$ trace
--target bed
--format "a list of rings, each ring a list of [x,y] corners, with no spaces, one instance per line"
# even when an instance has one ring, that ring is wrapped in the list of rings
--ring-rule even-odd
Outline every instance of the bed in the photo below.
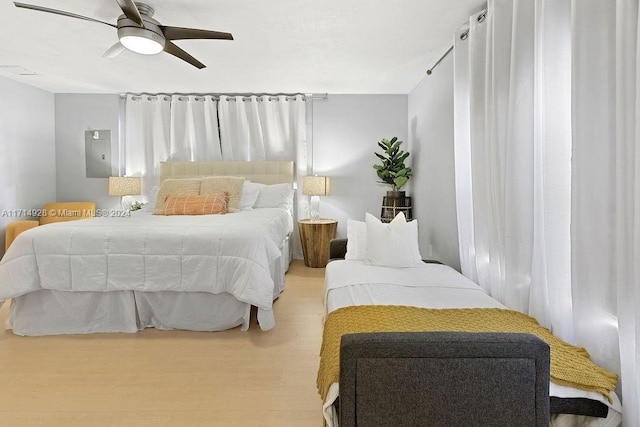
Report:
[[[256,307],[257,320],[262,330],[269,330],[275,326],[272,304],[284,289],[284,276],[291,260],[290,236],[293,230],[293,162],[264,161],[259,162],[164,162],[160,168],[160,195],[169,184],[203,181],[219,183],[218,177],[243,177],[239,184],[244,192],[237,195],[236,203],[247,203],[240,195],[251,193],[250,205],[223,215],[157,215],[152,211],[159,206],[150,202],[146,208],[123,215],[110,215],[107,211],[94,218],[37,227],[19,235],[0,262],[0,301],[12,300],[6,327],[19,335],[39,335],[108,332],[136,332],[145,328],[215,331],[239,327],[245,331],[249,326],[252,307]],[[195,193],[200,197],[199,191],[205,184],[199,184]]]
[[[359,310],[349,314],[353,316],[376,316],[366,312],[383,306],[400,309],[419,310],[435,312],[453,312],[485,308],[489,311],[507,312],[506,307],[488,295],[484,290],[452,268],[436,262],[427,262],[408,268],[393,268],[368,264],[363,259],[344,259],[347,239],[332,240],[330,259],[325,275],[325,302],[327,321],[335,314],[342,315],[345,310]],[[606,397],[601,393],[564,386],[551,382],[549,392],[551,403],[551,426],[618,426],[621,421],[621,403],[614,391]],[[318,388],[322,396],[322,387],[328,388],[323,403],[323,414],[326,424],[331,427],[338,427],[339,382],[325,381],[330,384],[323,385],[319,369]],[[326,328],[321,359],[321,370],[323,367],[324,347],[328,338]],[[378,332],[372,321],[367,323],[365,329]],[[346,321],[353,325],[353,317]],[[389,312],[383,312],[384,316],[389,316]],[[417,315],[424,316],[422,311]]]

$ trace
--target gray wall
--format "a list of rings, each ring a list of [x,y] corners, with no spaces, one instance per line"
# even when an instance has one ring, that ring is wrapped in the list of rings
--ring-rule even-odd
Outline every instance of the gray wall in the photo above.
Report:
[[[454,153],[453,74],[452,55],[449,55],[434,71],[432,75],[426,76],[408,96],[408,115],[409,139],[414,170],[412,181],[415,196],[413,200],[414,215],[419,221],[420,246],[423,256],[438,260],[459,270],[460,266],[455,197]]]
[[[108,94],[55,94],[55,130],[57,177],[56,181],[58,201],[95,201],[97,209],[114,209],[120,207],[120,198],[107,195],[108,178],[87,178],[85,160],[85,131],[107,129],[111,131],[111,145],[112,175],[118,176],[118,140],[119,96]]]
[[[56,201],[56,175],[54,125],[54,97],[52,93],[0,77],[0,159],[0,254],[4,253],[4,232],[7,223],[17,219],[28,219],[23,216],[14,217],[15,210],[40,209],[44,203]]]
[[[346,237],[347,218],[364,221],[366,211],[378,217],[381,209],[382,198],[390,187],[386,185],[377,183],[377,177],[372,165],[378,161],[373,153],[379,150],[377,143],[381,138],[396,136],[405,142],[404,146],[408,149],[407,134],[407,95],[334,95],[330,94],[326,100],[316,100],[313,104],[313,156],[314,172],[320,175],[326,174],[331,177],[331,195],[321,198],[320,211],[321,216],[338,219],[338,237]],[[404,189],[411,192],[411,182]]]
[[[405,189],[413,198],[414,216],[419,222],[420,246],[423,257],[434,258],[459,269],[459,262],[455,202],[453,151],[453,88],[451,59],[447,58],[432,75],[427,77],[408,95],[329,95],[327,100],[313,100],[312,153],[314,172],[320,175],[326,174],[332,178],[331,195],[321,198],[320,216],[338,219],[338,237],[346,237],[346,218],[363,220],[366,212],[379,216],[383,196],[390,187],[379,183],[372,165],[377,162],[373,152],[378,151],[377,142],[384,137],[397,136],[406,143],[402,147],[410,151],[409,164],[414,168],[414,175]],[[111,129],[114,172],[117,176],[118,142],[118,119],[119,103],[117,95],[82,94],[55,94],[55,129],[58,201],[94,200],[99,208],[119,208],[119,199],[106,195],[107,182],[106,178],[85,178],[84,130]]]
[[[346,237],[346,218],[364,220],[365,211],[379,216],[382,197],[389,186],[375,183],[377,178],[372,166],[376,161],[373,152],[378,150],[377,141],[384,137],[397,136],[407,144],[407,95],[329,95],[327,100],[313,100],[313,155],[314,173],[332,176],[332,190],[330,195],[321,199],[321,216],[339,219],[338,235]],[[55,94],[58,200],[95,200],[99,208],[116,208],[120,200],[106,195],[107,179],[85,177],[84,130],[103,129],[112,129],[112,157],[114,164],[118,156],[118,96],[93,94]]]

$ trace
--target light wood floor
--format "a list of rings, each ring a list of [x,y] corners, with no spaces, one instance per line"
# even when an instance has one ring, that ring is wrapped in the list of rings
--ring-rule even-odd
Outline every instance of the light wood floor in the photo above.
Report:
[[[324,268],[314,269],[305,267],[302,261],[294,261],[286,277],[286,290],[274,304],[277,326],[265,333],[254,323],[246,333],[238,329],[209,333],[147,329],[136,334],[109,334],[24,337],[13,335],[11,331],[0,330],[0,426],[267,426],[322,426],[321,403],[315,384],[322,327]],[[4,324],[9,309],[6,303],[0,311],[0,326]]]

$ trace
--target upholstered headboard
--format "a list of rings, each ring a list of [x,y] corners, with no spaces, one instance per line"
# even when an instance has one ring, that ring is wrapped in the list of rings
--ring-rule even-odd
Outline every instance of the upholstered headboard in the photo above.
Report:
[[[244,162],[160,162],[160,183],[169,178],[191,178],[207,176],[241,176],[250,181],[265,184],[292,183],[294,179],[294,165],[292,161],[248,161]]]

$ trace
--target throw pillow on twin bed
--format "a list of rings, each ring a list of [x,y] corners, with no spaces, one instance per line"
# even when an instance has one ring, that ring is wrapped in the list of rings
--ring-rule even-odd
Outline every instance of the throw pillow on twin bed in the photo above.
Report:
[[[363,261],[367,259],[367,225],[365,221],[360,221],[348,219],[347,224],[347,245],[345,257],[346,260],[358,260]],[[390,223],[394,224],[399,222],[406,223],[406,218],[402,212],[399,212]]]
[[[366,214],[365,222],[348,220],[347,227],[347,251],[344,259],[353,260],[362,260],[366,264],[370,265],[401,268],[414,267],[422,264],[418,241],[417,220],[407,222],[402,211],[389,223],[383,223],[371,214]]]
[[[213,193],[201,195],[187,194],[172,194],[167,197],[164,204],[164,209],[162,215],[199,215],[222,214],[226,214],[227,210],[227,203],[229,199],[228,193],[224,192]]]
[[[366,242],[366,222],[349,219],[347,221],[347,247],[345,257],[346,260],[364,260],[366,257],[367,240]]]

